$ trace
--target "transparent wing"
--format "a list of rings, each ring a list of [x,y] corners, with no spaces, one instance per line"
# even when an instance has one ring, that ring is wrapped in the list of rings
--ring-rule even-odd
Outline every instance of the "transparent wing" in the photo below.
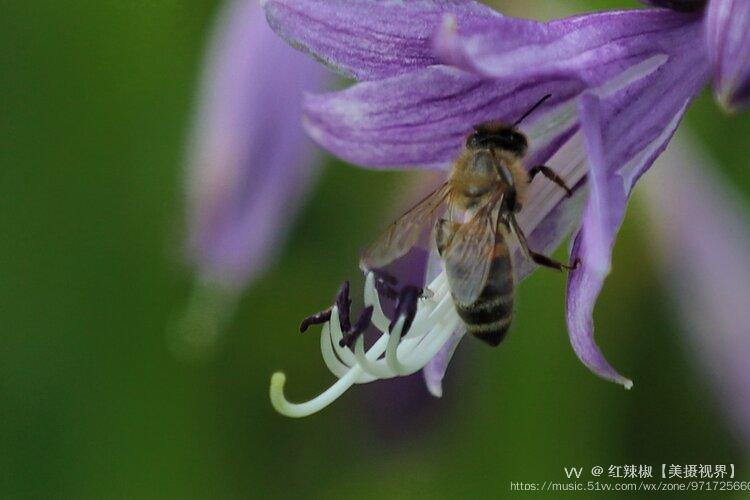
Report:
[[[498,219],[499,215],[495,209],[497,205],[493,203],[477,212],[474,217],[466,223],[459,225],[442,252],[445,269],[451,291],[456,301],[462,304],[473,304],[481,293],[487,281],[491,266],[496,242],[502,242],[504,238],[499,228]]]
[[[360,266],[364,269],[372,269],[383,268],[395,260],[405,255],[410,249],[416,245],[425,227],[431,224],[439,214],[440,210],[450,193],[449,184],[445,183],[400,217],[367,248],[360,261]]]

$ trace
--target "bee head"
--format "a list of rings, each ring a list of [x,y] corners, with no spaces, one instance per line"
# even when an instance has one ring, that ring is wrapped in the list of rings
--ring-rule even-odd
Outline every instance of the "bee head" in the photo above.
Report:
[[[520,158],[526,154],[528,147],[528,143],[526,138],[522,133],[518,131],[517,126],[553,96],[550,94],[546,94],[534,104],[517,120],[512,124],[508,124],[501,122],[489,122],[478,125],[474,127],[474,131],[467,139],[466,147],[471,150],[490,148],[495,148],[511,152],[515,154]]]
[[[484,123],[474,127],[475,131],[468,136],[466,143],[466,147],[470,150],[495,148],[508,151],[513,153],[520,157],[524,156],[528,148],[528,143],[526,137],[513,126],[497,122]]]

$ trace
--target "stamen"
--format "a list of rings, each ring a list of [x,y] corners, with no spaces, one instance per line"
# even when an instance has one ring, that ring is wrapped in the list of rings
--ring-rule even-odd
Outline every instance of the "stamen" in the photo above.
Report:
[[[343,394],[354,382],[356,378],[361,372],[361,368],[354,367],[328,389],[317,397],[307,402],[299,404],[290,403],[286,398],[284,394],[284,387],[286,380],[285,374],[281,372],[274,373],[272,377],[269,392],[270,397],[273,407],[280,413],[286,416],[291,417],[298,418],[310,415],[323,409]]]
[[[273,407],[281,414],[289,417],[298,418],[310,415],[321,410],[333,402],[355,383],[363,373],[362,367],[358,365],[353,367],[328,389],[315,398],[304,403],[295,404],[288,401],[283,393],[286,380],[285,373],[277,372],[272,375],[269,393]],[[383,353],[387,339],[383,335],[371,348],[367,353],[368,359],[374,360]]]
[[[317,397],[304,403],[295,404],[288,401],[284,394],[285,374],[275,373],[271,379],[270,395],[273,406],[278,412],[291,417],[302,417],[321,410],[336,399],[352,385],[414,373],[422,368],[444,344],[458,325],[459,319],[453,308],[445,275],[441,274],[429,285],[431,292],[425,293],[421,288],[410,286],[404,287],[398,297],[396,307],[396,319],[392,326],[383,313],[376,288],[376,278],[372,273],[368,273],[365,286],[365,307],[354,325],[346,332],[342,331],[341,311],[349,307],[348,287],[343,285],[337,298],[337,304],[331,308],[329,321],[323,325],[321,336],[321,350],[325,364],[339,380]],[[369,350],[365,350],[363,332],[371,324],[383,332]]]
[[[434,328],[433,333],[430,337],[424,338],[420,344],[413,349],[410,356],[405,360],[404,364],[408,366],[407,374],[413,373],[424,367],[440,350],[450,338],[453,333],[457,331],[461,323],[458,315],[454,313],[448,317],[446,323],[441,323]]]
[[[401,363],[398,357],[398,347],[406,321],[406,316],[399,316],[394,326],[391,330],[386,351],[386,363],[393,373],[399,375],[403,375],[407,370]]]
[[[349,317],[350,313],[351,301],[349,297],[349,281],[343,281],[336,298],[336,306],[339,312],[341,330],[344,332],[348,332],[351,328],[350,319]]]
[[[351,351],[341,346],[341,342],[344,337],[344,332],[342,332],[339,317],[338,306],[333,307],[331,320],[328,324],[330,328],[331,336],[331,342],[337,357],[345,364],[350,367],[356,365],[356,359]]]
[[[347,331],[339,342],[340,347],[346,347],[351,348],[355,341],[365,330],[370,324],[374,308],[373,306],[368,306],[363,310],[354,326]]]
[[[331,307],[325,310],[314,314],[303,319],[300,325],[299,329],[301,333],[305,333],[310,326],[319,324],[323,324],[329,321],[331,316]]]
[[[366,278],[364,300],[365,305],[374,307],[372,322],[380,331],[387,331],[390,322],[383,312],[376,287],[376,280],[374,275],[371,271]]]
[[[340,360],[334,352],[333,343],[330,330],[330,324],[325,324],[322,329],[320,344],[322,357],[326,366],[335,377],[340,378],[344,376],[349,371],[351,367]]]
[[[367,374],[371,376],[375,379],[384,379],[391,378],[395,375],[382,362],[374,361],[370,361],[366,355],[364,347],[364,337],[360,336],[355,343],[355,349],[354,349],[357,362]]]
[[[337,294],[336,301],[340,316],[341,328],[344,331],[350,331],[349,314],[351,303],[349,297],[349,282],[345,281],[341,286]],[[306,332],[310,326],[327,323],[331,320],[332,306],[322,311],[314,314],[303,319],[299,328],[301,333]]]
[[[408,332],[417,310],[417,300],[421,294],[421,288],[413,286],[406,286],[403,289],[398,299],[395,316],[396,320],[404,316],[405,318],[403,330],[401,337]],[[395,321],[390,324],[389,329],[392,331]]]

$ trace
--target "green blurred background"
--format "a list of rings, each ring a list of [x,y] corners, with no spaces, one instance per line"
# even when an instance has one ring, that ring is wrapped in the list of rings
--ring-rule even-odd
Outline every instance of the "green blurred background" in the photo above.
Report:
[[[509,495],[509,481],[563,480],[565,466],[680,463],[737,463],[740,479],[750,479],[743,464],[748,451],[731,433],[706,374],[695,361],[664,290],[660,288],[637,200],[625,224],[614,255],[614,269],[596,309],[598,339],[611,362],[636,382],[629,393],[590,374],[571,351],[564,323],[564,279],[555,273],[538,272],[520,286],[514,330],[508,342],[495,351],[471,341],[463,342],[446,378],[445,398],[432,401],[418,384],[408,390],[390,383],[356,387],[324,412],[299,421],[275,415],[268,401],[269,374],[280,368],[287,370],[289,398],[305,399],[332,380],[320,359],[317,336],[299,336],[298,319],[327,305],[341,281],[357,275],[356,255],[392,214],[383,202],[394,201],[411,177],[401,174],[368,172],[327,160],[320,182],[273,267],[244,296],[214,356],[201,364],[177,361],[166,345],[165,330],[191,294],[192,276],[181,260],[184,146],[192,115],[203,49],[220,3],[214,0],[0,1],[0,227],[5,235],[0,251],[0,315],[3,324],[0,354],[0,498],[233,498],[274,497],[395,498]],[[742,194],[750,195],[750,115],[732,118],[720,114],[707,94],[691,109],[687,122]],[[634,1],[571,1],[571,10],[634,6]]]

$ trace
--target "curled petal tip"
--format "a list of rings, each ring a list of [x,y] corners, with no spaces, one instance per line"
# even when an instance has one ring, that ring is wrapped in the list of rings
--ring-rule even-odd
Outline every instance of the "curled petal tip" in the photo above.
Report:
[[[423,369],[423,375],[428,392],[434,397],[441,398],[443,394],[443,389],[442,382],[446,372],[449,363],[465,331],[462,327],[454,332],[450,339],[430,361]]]
[[[594,337],[593,311],[595,303],[603,284],[605,276],[592,272],[586,264],[586,251],[584,234],[579,233],[575,239],[571,254],[582,257],[583,265],[569,274],[567,290],[567,322],[571,344],[576,354],[583,364],[595,374],[604,379],[621,385],[626,389],[631,389],[632,381],[619,374],[617,370],[612,367],[597,344]]]
[[[433,384],[428,382],[426,385],[429,393],[433,396],[437,398],[442,398],[443,392],[442,388],[442,384]]]

